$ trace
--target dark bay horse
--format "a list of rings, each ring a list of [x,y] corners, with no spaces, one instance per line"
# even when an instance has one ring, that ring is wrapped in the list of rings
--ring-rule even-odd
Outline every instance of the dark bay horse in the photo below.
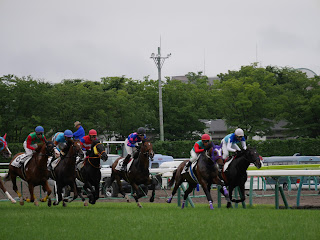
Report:
[[[58,205],[63,199],[63,206],[66,207],[65,201],[62,197],[62,191],[64,186],[69,186],[74,193],[73,198],[69,202],[75,200],[78,196],[76,184],[76,173],[75,168],[77,155],[82,159],[84,156],[80,143],[80,141],[75,141],[71,139],[67,141],[67,144],[63,151],[66,154],[61,156],[61,159],[57,165],[54,170],[49,173],[49,177],[56,181],[58,199],[57,197],[56,201],[52,205]]]
[[[94,204],[99,197],[99,189],[101,177],[100,164],[100,159],[107,162],[108,157],[105,151],[105,146],[96,139],[91,146],[91,150],[88,156],[85,158],[83,167],[79,170],[77,168],[77,177],[80,181],[84,183],[83,189],[85,190],[89,198],[89,203]],[[84,203],[85,206],[87,206],[85,199],[82,195],[79,188],[78,193]]]
[[[10,158],[11,156],[11,152],[8,147],[8,145],[6,141],[6,134],[2,137],[0,137],[0,154],[5,158]],[[4,185],[0,176],[0,189],[5,193],[7,197],[12,203],[16,203],[16,202],[9,193],[4,186]]]
[[[134,159],[132,164],[128,172],[126,170],[125,172],[116,170],[116,166],[121,158],[118,158],[112,165],[112,172],[111,177],[107,184],[107,188],[110,187],[114,180],[116,180],[118,185],[119,191],[127,200],[129,203],[129,199],[126,195],[122,187],[121,178],[128,182],[132,186],[133,190],[133,196],[137,204],[140,208],[142,207],[138,199],[145,195],[139,188],[139,185],[143,184],[148,185],[152,185],[152,195],[150,199],[150,203],[154,201],[155,193],[155,187],[157,183],[156,179],[150,177],[149,166],[149,158],[153,159],[154,155],[152,143],[147,140],[143,140],[141,145],[137,159]]]
[[[27,199],[28,202],[34,202],[35,205],[38,206],[38,203],[35,197],[34,192],[34,187],[40,185],[42,186],[44,190],[47,194],[45,198],[40,201],[44,201],[48,200],[48,206],[51,206],[51,200],[50,198],[51,190],[48,184],[48,173],[47,166],[48,156],[52,156],[54,149],[54,145],[52,141],[47,141],[43,144],[38,146],[30,161],[27,164],[23,173],[22,168],[15,167],[10,164],[9,167],[9,171],[5,179],[6,180],[12,179],[11,180],[13,184],[13,189],[18,195],[20,199],[20,205],[24,205],[24,200],[21,194],[18,190],[16,183],[16,177],[18,176],[22,179],[28,183],[29,190],[30,194],[30,199]],[[24,153],[17,153],[13,158],[10,163],[14,161],[16,157]]]
[[[173,190],[171,196],[167,199],[167,203],[171,203],[173,197],[182,183],[186,181],[189,185],[187,189],[184,194],[184,200],[182,205],[182,209],[184,208],[186,199],[188,198],[188,196],[197,185],[199,183],[203,189],[206,195],[207,199],[209,203],[209,208],[213,210],[212,199],[210,192],[211,186],[213,183],[218,184],[222,186],[221,191],[226,198],[229,204],[230,201],[228,192],[224,184],[220,179],[218,175],[218,164],[222,164],[221,147],[222,146],[212,144],[209,150],[206,150],[201,153],[198,159],[198,162],[193,171],[195,178],[190,176],[189,172],[185,172],[181,174],[188,160],[181,163],[178,167],[173,173],[173,177],[167,186],[172,187],[174,182],[176,182]]]
[[[258,169],[261,168],[261,161],[258,153],[255,148],[248,146],[247,150],[243,150],[237,153],[225,172],[224,171],[222,175],[228,188],[231,201],[237,203],[245,201],[245,183],[247,180],[247,169],[252,162]],[[232,193],[235,187],[239,187],[241,196],[240,200],[232,199]],[[231,207],[231,203],[228,203],[227,208]]]

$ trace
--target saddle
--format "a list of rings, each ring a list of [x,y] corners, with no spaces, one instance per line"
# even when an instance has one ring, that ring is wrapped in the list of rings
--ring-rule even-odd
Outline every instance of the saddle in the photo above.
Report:
[[[121,169],[125,158],[120,158],[122,159],[119,159],[117,166],[116,165],[115,170],[120,171]],[[127,172],[129,172],[129,170],[134,160],[135,159],[131,158],[130,159],[127,165]]]

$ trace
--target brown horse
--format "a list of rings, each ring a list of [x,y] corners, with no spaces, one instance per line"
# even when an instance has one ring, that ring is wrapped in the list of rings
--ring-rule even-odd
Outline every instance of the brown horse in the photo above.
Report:
[[[43,187],[44,191],[47,191],[47,196],[40,201],[48,201],[48,206],[51,206],[51,200],[50,198],[51,190],[48,184],[48,173],[47,166],[48,156],[52,156],[54,148],[54,145],[52,141],[47,141],[43,144],[38,146],[30,161],[28,162],[23,171],[23,167],[18,168],[9,164],[9,171],[5,179],[6,180],[12,179],[11,180],[13,184],[13,189],[18,195],[20,199],[20,205],[24,205],[24,200],[21,194],[18,190],[16,183],[16,177],[18,176],[22,179],[28,183],[29,190],[30,194],[30,199],[27,199],[28,202],[34,202],[35,205],[38,206],[38,203],[35,197],[34,192],[34,187],[40,185]],[[12,163],[17,157],[24,153],[17,153],[13,158],[10,163]]]
[[[58,199],[57,197],[56,201],[52,204],[57,206],[62,200],[64,208],[66,206],[65,201],[62,197],[62,191],[64,186],[69,186],[74,193],[73,198],[69,202],[75,200],[78,196],[76,184],[76,173],[75,171],[76,159],[78,155],[82,159],[84,156],[80,143],[80,141],[74,141],[70,139],[67,143],[66,147],[62,150],[67,154],[62,156],[60,161],[54,169],[54,170],[49,173],[49,177],[56,181]]]
[[[6,141],[6,134],[2,137],[0,137],[0,154],[5,158],[10,158],[11,156],[11,152],[8,147],[8,145]],[[9,193],[4,186],[4,185],[0,176],[0,189],[5,193],[7,197],[12,203],[16,203],[16,202]]]
[[[118,185],[119,191],[127,200],[129,203],[129,199],[126,195],[122,187],[121,178],[128,182],[132,186],[134,191],[133,196],[137,204],[140,208],[142,207],[138,199],[145,195],[143,192],[139,190],[139,186],[137,185],[143,184],[148,185],[152,184],[152,195],[150,199],[150,203],[154,201],[155,191],[155,187],[158,181],[154,178],[150,178],[149,165],[149,158],[153,158],[154,154],[151,143],[147,140],[143,140],[140,149],[137,159],[134,159],[132,164],[128,172],[125,172],[116,170],[116,166],[121,158],[118,158],[112,165],[112,172],[111,177],[107,184],[107,188],[110,187],[114,180],[116,180]]]
[[[225,196],[228,203],[230,202],[229,195],[223,181],[221,181],[218,175],[218,164],[223,164],[221,153],[221,146],[212,144],[209,150],[206,150],[200,154],[197,165],[191,170],[191,175],[187,172],[182,173],[185,166],[188,161],[182,162],[174,172],[171,180],[168,186],[172,187],[173,183],[176,182],[171,196],[167,199],[167,203],[171,203],[173,197],[177,191],[179,187],[184,181],[188,182],[189,186],[184,194],[184,200],[182,205],[182,209],[184,208],[186,199],[188,198],[188,196],[197,185],[199,183],[202,187],[206,195],[207,199],[209,203],[209,208],[213,210],[212,199],[210,192],[211,186],[213,183],[218,184],[222,186],[221,191],[224,196]]]

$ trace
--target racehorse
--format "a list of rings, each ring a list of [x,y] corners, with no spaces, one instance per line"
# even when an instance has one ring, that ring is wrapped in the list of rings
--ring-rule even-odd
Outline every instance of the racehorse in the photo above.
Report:
[[[48,173],[47,166],[48,156],[52,156],[54,149],[54,145],[52,141],[46,141],[46,142],[38,146],[29,162],[27,164],[24,169],[10,165],[9,166],[9,171],[4,180],[11,180],[13,184],[13,189],[18,195],[20,199],[20,205],[24,205],[24,200],[21,194],[18,190],[16,183],[16,177],[18,176],[22,179],[28,183],[29,190],[30,194],[30,199],[27,199],[28,202],[34,202],[35,205],[38,206],[38,203],[35,197],[34,192],[34,187],[40,184],[47,193],[46,197],[40,201],[48,201],[48,206],[51,206],[51,200],[50,198],[51,190],[48,184]],[[10,163],[12,163],[17,157],[24,153],[17,153],[13,158]]]
[[[49,177],[56,181],[58,199],[57,197],[56,201],[52,205],[58,205],[63,199],[63,206],[66,207],[65,201],[62,197],[62,190],[64,186],[69,186],[74,193],[73,198],[69,202],[75,200],[78,196],[78,194],[75,179],[76,181],[76,174],[75,169],[77,156],[80,156],[81,160],[84,156],[84,154],[80,145],[79,141],[70,140],[67,141],[67,144],[63,151],[66,154],[61,156],[61,159],[57,165],[54,170],[49,172]]]
[[[237,203],[245,201],[245,183],[247,180],[247,174],[246,170],[252,162],[258,169],[261,168],[261,163],[259,155],[255,148],[248,146],[247,150],[243,150],[239,152],[237,152],[232,161],[229,165],[226,171],[223,171],[222,175],[228,188],[231,201]],[[240,200],[232,199],[232,193],[235,187],[239,186],[240,192],[240,196]],[[231,207],[231,203],[228,203],[227,207]]]
[[[182,209],[184,208],[186,199],[188,198],[188,196],[197,185],[199,183],[202,187],[209,203],[209,207],[212,211],[214,209],[212,203],[212,197],[210,193],[211,185],[215,183],[222,186],[221,193],[225,196],[228,203],[230,202],[229,195],[227,190],[224,184],[220,179],[218,175],[218,164],[222,164],[221,147],[220,145],[214,145],[213,142],[209,150],[202,151],[197,161],[197,165],[192,169],[193,173],[194,174],[187,172],[182,173],[182,172],[188,160],[185,161],[180,164],[177,169],[173,172],[173,176],[171,180],[168,185],[171,188],[174,182],[176,182],[173,190],[171,196],[167,199],[167,203],[171,203],[172,199],[179,187],[185,180],[189,185],[187,189],[184,194],[184,200],[182,205]],[[192,167],[188,170],[190,171]]]
[[[100,163],[100,159],[107,162],[108,157],[105,151],[105,146],[98,140],[94,140],[91,146],[91,150],[88,155],[85,159],[83,163],[83,167],[79,170],[77,168],[77,177],[80,181],[84,183],[83,189],[85,190],[89,198],[89,203],[94,204],[99,197],[99,187],[101,178]],[[85,206],[87,206],[85,199],[81,194],[81,190],[79,188],[78,193],[84,203]]]
[[[6,141],[6,134],[2,137],[0,137],[0,151],[1,155],[5,158],[10,158],[11,156],[11,152],[8,147],[8,145]],[[0,176],[0,189],[5,193],[7,197],[12,203],[16,203],[16,202],[9,193],[4,186],[4,185]]]
[[[112,165],[112,172],[111,177],[107,184],[108,189],[110,187],[114,180],[116,180],[118,185],[119,191],[127,200],[129,203],[129,199],[126,195],[121,183],[121,179],[123,179],[129,183],[133,188],[133,196],[137,204],[140,209],[142,207],[138,199],[145,195],[142,191],[139,190],[139,185],[142,184],[148,185],[152,185],[152,195],[149,201],[152,202],[154,201],[155,193],[155,187],[157,183],[156,177],[151,179],[149,169],[149,158],[153,159],[154,155],[153,149],[152,147],[152,143],[147,140],[142,140],[142,143],[137,158],[133,160],[132,164],[128,172],[126,170],[125,172],[116,170],[116,167],[121,157],[116,160]]]

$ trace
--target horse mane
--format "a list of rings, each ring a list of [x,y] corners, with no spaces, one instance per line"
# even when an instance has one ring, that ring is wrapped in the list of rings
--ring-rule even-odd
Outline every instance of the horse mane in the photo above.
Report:
[[[91,146],[92,147],[101,142],[99,141],[101,140],[95,139],[97,140],[93,140]]]

